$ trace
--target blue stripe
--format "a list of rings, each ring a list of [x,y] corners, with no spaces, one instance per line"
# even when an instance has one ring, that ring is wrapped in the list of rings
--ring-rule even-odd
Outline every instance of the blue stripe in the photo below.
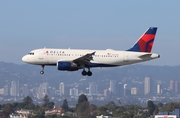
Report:
[[[107,64],[95,63],[90,63],[90,66],[88,67],[114,67],[119,65],[111,65]]]
[[[146,48],[145,52],[148,52],[148,48],[150,43],[154,41],[154,38],[150,40],[146,43]]]

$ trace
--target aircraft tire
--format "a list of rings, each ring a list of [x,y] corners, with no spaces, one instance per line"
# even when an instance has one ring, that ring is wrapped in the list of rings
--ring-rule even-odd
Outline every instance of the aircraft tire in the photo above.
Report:
[[[87,73],[84,69],[82,72],[83,77],[84,76],[88,75],[87,74]]]
[[[92,72],[90,71],[88,71],[87,74],[88,76],[92,76]]]
[[[40,74],[44,74],[44,71],[40,71]]]

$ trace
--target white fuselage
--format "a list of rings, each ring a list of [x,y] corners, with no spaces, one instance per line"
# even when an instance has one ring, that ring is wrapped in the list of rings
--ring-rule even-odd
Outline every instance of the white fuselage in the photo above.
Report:
[[[95,52],[95,54],[91,56],[94,58],[89,62],[93,64],[91,64],[90,68],[93,67],[106,67],[119,66],[131,64],[146,61],[161,57],[157,54],[153,53],[142,52],[124,51],[118,51],[109,49],[105,50],[86,50],[68,49],[58,49],[44,48],[42,49],[37,49],[32,51],[28,54],[23,57],[22,60],[27,63],[31,64],[40,65],[56,65],[58,61],[72,61],[85,55],[89,53],[91,53]]]

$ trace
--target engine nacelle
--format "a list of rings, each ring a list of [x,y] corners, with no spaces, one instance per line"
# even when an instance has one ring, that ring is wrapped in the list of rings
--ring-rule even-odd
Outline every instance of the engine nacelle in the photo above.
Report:
[[[59,70],[70,71],[74,71],[78,70],[78,68],[77,64],[73,63],[75,62],[65,61],[58,61],[57,64],[57,69]]]

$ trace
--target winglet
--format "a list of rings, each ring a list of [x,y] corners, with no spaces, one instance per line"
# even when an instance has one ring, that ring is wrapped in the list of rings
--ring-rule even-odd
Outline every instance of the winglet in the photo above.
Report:
[[[151,52],[153,45],[157,29],[157,27],[152,27],[148,28],[148,29],[138,40],[133,46],[133,47],[127,50],[128,51],[143,52]]]

